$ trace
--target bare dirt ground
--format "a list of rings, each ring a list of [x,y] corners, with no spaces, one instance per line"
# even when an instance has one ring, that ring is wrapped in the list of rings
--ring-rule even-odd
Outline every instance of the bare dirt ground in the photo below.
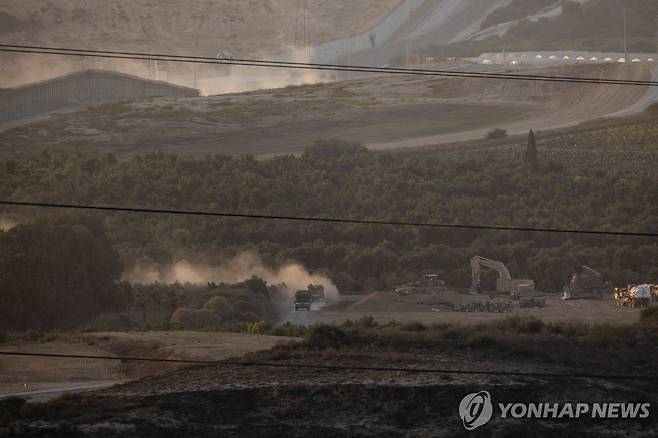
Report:
[[[636,309],[619,308],[608,300],[563,302],[550,296],[547,309],[515,310],[514,316],[537,316],[549,322],[570,321],[630,323],[623,327],[604,325],[585,333],[552,332],[522,324],[509,332],[495,326],[475,326],[471,324],[504,318],[510,314],[462,314],[441,310],[450,302],[475,298],[448,291],[438,296],[410,295],[405,297],[380,291],[366,296],[350,296],[310,312],[292,312],[318,320],[337,322],[369,314],[381,321],[463,322],[421,330],[356,329],[316,328],[305,339],[192,332],[100,333],[80,335],[51,343],[20,345],[21,350],[91,354],[99,353],[157,358],[198,358],[219,360],[240,355],[248,365],[181,366],[87,361],[82,363],[42,360],[0,362],[1,376],[42,375],[72,376],[90,373],[118,376],[113,385],[97,390],[88,381],[85,393],[62,395],[58,387],[38,395],[22,394],[29,402],[14,398],[0,399],[0,436],[105,436],[154,437],[158,436],[295,437],[451,437],[465,434],[457,409],[463,396],[484,390],[489,391],[495,403],[650,403],[649,419],[527,419],[501,418],[496,406],[493,420],[479,431],[484,436],[546,436],[613,437],[622,429],[627,437],[653,436],[658,432],[657,399],[654,382],[637,379],[620,380],[597,377],[581,378],[573,374],[651,376],[657,359],[655,323],[638,321]],[[546,373],[554,376],[459,374],[459,370],[532,374]],[[80,390],[80,380],[68,381],[68,393]],[[448,372],[405,372],[410,369],[441,370]],[[340,369],[308,368],[329,365]],[[305,368],[289,368],[286,364],[301,365]],[[509,322],[498,327],[512,327]]]
[[[210,97],[178,99],[151,99],[135,102],[121,102],[56,113],[43,120],[21,126],[6,127],[0,134],[0,150],[15,159],[47,150],[52,152],[77,150],[96,152],[110,152],[123,156],[156,151],[195,156],[218,153],[227,154],[250,154],[262,157],[288,153],[298,153],[317,140],[336,138],[360,142],[374,149],[400,148],[483,138],[492,128],[505,128],[510,134],[525,132],[529,129],[546,129],[568,126],[603,117],[634,105],[645,98],[647,90],[643,87],[557,84],[531,82],[449,78],[385,77]],[[535,73],[635,79],[647,79],[651,76],[646,66],[587,66],[529,71]]]
[[[149,332],[119,333],[112,332],[65,336],[63,339],[50,342],[24,342],[0,345],[1,351],[94,356],[111,356],[115,355],[144,358],[177,359],[221,360],[271,348],[278,343],[290,341],[289,338],[229,333],[183,332]],[[177,366],[168,364],[134,363],[123,361],[110,361],[86,359],[61,359],[42,357],[23,357],[1,356],[0,361],[0,396],[18,395],[38,399],[51,398],[66,392],[74,392],[109,386],[122,382],[173,370]]]
[[[475,324],[503,319],[510,316],[534,317],[546,322],[577,321],[589,323],[609,323],[613,324],[632,323],[639,321],[641,310],[637,308],[619,307],[612,298],[600,300],[561,300],[558,295],[546,295],[546,308],[519,308],[518,301],[513,301],[514,307],[512,313],[485,313],[479,312],[469,313],[452,311],[453,305],[473,301],[485,301],[491,299],[487,296],[471,296],[448,292],[436,296],[424,295],[401,296],[393,292],[375,292],[364,296],[352,296],[339,302],[329,303],[324,307],[316,307],[312,312],[291,312],[287,318],[288,322],[310,326],[315,323],[341,323],[347,320],[355,321],[365,317],[371,317],[380,322],[396,321],[401,323],[420,322],[424,324],[447,323]]]
[[[629,437],[654,436],[658,428],[655,406],[657,401],[653,383],[639,380],[615,381],[593,378],[460,375],[453,373],[409,373],[396,370],[368,370],[222,366],[180,369],[99,391],[43,403],[30,403],[15,410],[0,426],[0,436],[138,436],[142,437],[179,435],[242,437],[314,436],[331,437],[451,437],[465,434],[458,412],[459,401],[468,394],[484,390],[490,391],[495,403],[565,403],[588,402],[651,403],[651,416],[646,420],[612,419],[502,419],[498,415],[478,432],[484,436],[566,436],[597,437],[617,436],[620,429]],[[523,335],[502,345],[459,348],[434,343],[433,338],[410,332],[396,343],[382,333],[359,339],[335,337],[329,333],[320,343],[298,344],[248,356],[247,360],[283,364],[355,366],[363,367],[535,372],[566,374],[575,373],[646,373],[657,353],[646,346],[622,346],[612,349],[565,341],[549,347]]]
[[[296,25],[296,0],[216,0],[210,1],[174,0],[120,0],[109,2],[90,2],[82,0],[0,0],[0,36],[5,44],[14,44],[106,50],[133,51],[174,54],[192,55],[194,33],[198,35],[196,52],[200,56],[213,56],[229,52],[233,57],[271,54],[295,46],[295,33],[300,44],[301,31]],[[313,44],[368,31],[400,5],[400,0],[309,0],[308,41]],[[0,63],[0,89],[45,79],[81,68],[108,68],[135,74],[146,73],[146,64],[135,62],[80,60],[62,57],[45,58],[38,55],[4,55],[3,59],[8,61]],[[171,67],[189,70],[189,66]]]

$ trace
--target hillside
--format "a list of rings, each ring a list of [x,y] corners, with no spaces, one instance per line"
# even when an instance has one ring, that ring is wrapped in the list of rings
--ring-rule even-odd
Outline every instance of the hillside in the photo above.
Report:
[[[656,53],[656,17],[658,13],[658,3],[652,0],[585,0],[514,0],[506,7],[497,9],[484,20],[479,33],[464,41],[457,41],[442,50],[434,49],[437,55],[441,53],[459,57],[466,56],[477,56],[481,53],[491,51],[500,51],[500,47],[506,47],[508,51],[569,49],[576,50],[609,51],[623,52],[624,45],[623,40],[624,30],[623,15],[626,10],[628,29],[628,49],[632,52]]]
[[[262,157],[285,153],[298,153],[317,140],[336,138],[358,142],[375,149],[384,149],[435,144],[483,138],[493,128],[507,129],[510,134],[526,133],[528,129],[547,129],[599,118],[633,106],[646,95],[644,87],[596,86],[571,86],[566,84],[457,78],[428,78],[389,76],[376,78],[199,98],[159,98],[104,104],[51,114],[44,120],[0,132],[0,151],[13,159],[32,156],[44,150],[55,152],[79,150],[110,152],[122,157],[148,152],[162,152],[193,156],[218,153],[234,155],[250,154]],[[529,70],[529,74],[540,74],[645,80],[650,77],[645,65],[626,66],[606,65],[601,67],[581,66]]]
[[[71,155],[61,158],[45,154],[32,160],[4,162],[0,167],[0,194],[3,199],[136,206],[312,217],[316,216],[403,221],[656,232],[658,187],[655,180],[657,127],[655,118],[632,125],[539,139],[540,163],[528,167],[521,158],[524,143],[440,151],[433,155],[369,152],[355,145],[323,142],[299,157],[286,156],[260,162],[248,157],[234,158],[218,156],[192,160],[157,153],[119,162],[112,156]],[[533,278],[542,290],[557,291],[567,282],[572,271],[583,264],[597,268],[616,284],[653,281],[658,275],[654,262],[658,257],[658,245],[650,240],[576,236],[462,232],[405,228],[309,223],[245,221],[116,214],[105,216],[109,233],[128,268],[141,259],[161,264],[181,259],[207,266],[220,266],[240,251],[256,251],[266,263],[276,265],[296,260],[312,272],[325,273],[342,291],[375,290],[412,280],[425,273],[439,271],[449,284],[465,288],[471,279],[468,260],[476,253],[504,261],[516,276]],[[29,209],[5,209],[17,223],[33,218]]]
[[[5,43],[98,49],[102,50],[147,51],[150,45],[153,52],[184,54],[192,53],[194,29],[198,29],[198,54],[212,57],[221,52],[244,56],[269,54],[294,45],[296,28],[296,0],[216,0],[203,2],[190,0],[161,0],[156,2],[144,0],[89,1],[81,0],[46,0],[42,1],[0,0],[0,37]],[[401,0],[310,0],[308,16],[309,42],[316,43],[369,30],[398,6]],[[0,87],[11,86],[66,72],[73,67],[97,65],[90,61],[74,61],[49,58],[46,63],[43,57],[1,55],[12,62],[0,62]]]

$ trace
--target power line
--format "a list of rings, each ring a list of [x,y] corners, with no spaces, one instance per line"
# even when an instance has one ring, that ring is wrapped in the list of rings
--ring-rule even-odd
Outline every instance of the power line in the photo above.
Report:
[[[470,72],[464,71],[379,67],[352,65],[310,63],[231,58],[221,59],[196,56],[185,56],[165,54],[152,54],[136,52],[125,52],[59,48],[38,46],[6,45],[0,44],[0,52],[6,52],[40,54],[132,60],[153,60],[175,62],[222,65],[232,65],[273,68],[374,73],[391,74],[474,78],[571,83],[640,86],[658,86],[658,81],[648,81],[579,77],[539,75],[533,75],[506,73]]]
[[[378,225],[448,229],[506,231],[523,232],[613,236],[658,238],[658,233],[646,232],[605,231],[570,229],[519,227],[513,227],[485,225],[459,224],[416,222],[352,219],[321,217],[308,217],[239,213],[165,209],[110,206],[104,206],[34,202],[27,202],[0,200],[0,205],[11,206],[47,208],[134,213],[216,217],[286,221],[336,223],[366,225]]]
[[[606,374],[597,374],[575,373],[571,374],[536,372],[501,371],[462,369],[416,368],[400,367],[354,366],[326,365],[318,365],[283,363],[227,360],[216,361],[187,359],[166,359],[95,355],[74,355],[51,353],[10,352],[0,351],[0,356],[31,357],[39,357],[65,359],[104,360],[112,360],[177,364],[219,366],[259,367],[272,368],[303,369],[331,371],[360,371],[393,372],[416,374],[448,374],[493,376],[558,378],[567,379],[589,379],[658,381],[658,376],[620,374],[622,375]]]

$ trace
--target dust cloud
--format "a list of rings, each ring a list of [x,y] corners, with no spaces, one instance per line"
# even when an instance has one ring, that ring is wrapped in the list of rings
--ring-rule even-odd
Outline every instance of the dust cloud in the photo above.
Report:
[[[13,228],[19,224],[15,221],[5,217],[0,216],[0,230],[7,231]]]
[[[197,87],[203,96],[216,95],[280,88],[296,85],[314,84],[331,80],[331,73],[307,70],[255,67],[248,66],[206,65],[199,65],[179,63],[165,63],[167,71],[156,71],[156,61],[129,61],[96,59],[90,58],[72,59],[54,56],[45,58],[30,54],[14,55],[11,65],[0,67],[0,88],[11,88],[60,77],[72,73],[91,69],[113,71],[138,76],[145,79],[160,80],[187,87]],[[263,59],[280,61],[307,62],[307,51],[289,49],[281,54],[264,55]]]
[[[198,87],[202,95],[215,95],[281,88],[289,86],[309,85],[330,81],[331,72],[326,72],[314,70],[298,69],[265,68],[261,67],[231,66],[230,73],[224,77],[206,77],[198,81]],[[307,50],[301,49],[287,48],[283,54],[276,54],[262,57],[263,60],[302,63],[308,63],[312,56],[312,47]]]
[[[292,262],[277,268],[267,267],[257,253],[249,252],[243,252],[218,266],[212,266],[181,260],[165,266],[146,262],[137,263],[135,267],[123,275],[124,279],[132,283],[146,284],[159,283],[171,284],[176,282],[180,283],[203,284],[210,282],[221,283],[237,283],[256,276],[261,278],[271,285],[279,285],[283,283],[287,286],[287,292],[292,295],[299,289],[306,289],[309,284],[320,284],[324,286],[327,299],[338,299],[338,289],[330,279],[323,275],[309,273],[301,264]]]

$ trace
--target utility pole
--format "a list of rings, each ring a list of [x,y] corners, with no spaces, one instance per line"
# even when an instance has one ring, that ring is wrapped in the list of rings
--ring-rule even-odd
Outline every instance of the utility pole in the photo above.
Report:
[[[305,62],[308,63],[310,62],[310,48],[308,30],[308,0],[304,0],[304,14],[303,18],[304,32],[304,38],[305,58]]]
[[[410,61],[410,48],[408,42],[406,45],[406,65],[408,68]]]
[[[194,13],[192,16],[193,24],[193,28],[192,30],[193,34],[192,39],[193,57],[197,57],[198,41],[198,35],[201,27],[205,18],[203,14],[199,13]],[[198,74],[197,63],[193,63],[193,77],[194,89],[198,89]]]
[[[148,47],[147,68],[147,76],[149,79],[153,79],[152,46],[152,32],[147,29],[152,28],[153,16],[152,11],[153,7],[150,3],[146,3],[147,11],[142,17],[144,21],[143,28],[145,35],[146,33]]]
[[[624,7],[623,11],[624,29],[624,58],[625,62],[628,62],[628,56],[627,35],[627,11]]]
[[[509,49],[509,47],[502,47],[502,64],[505,65],[506,63],[507,49]]]
[[[296,60],[307,63],[311,61],[311,54],[309,41],[308,22],[308,0],[297,0],[295,8],[295,18],[294,41],[293,45],[294,47],[294,55]],[[302,59],[300,59],[300,54]]]

